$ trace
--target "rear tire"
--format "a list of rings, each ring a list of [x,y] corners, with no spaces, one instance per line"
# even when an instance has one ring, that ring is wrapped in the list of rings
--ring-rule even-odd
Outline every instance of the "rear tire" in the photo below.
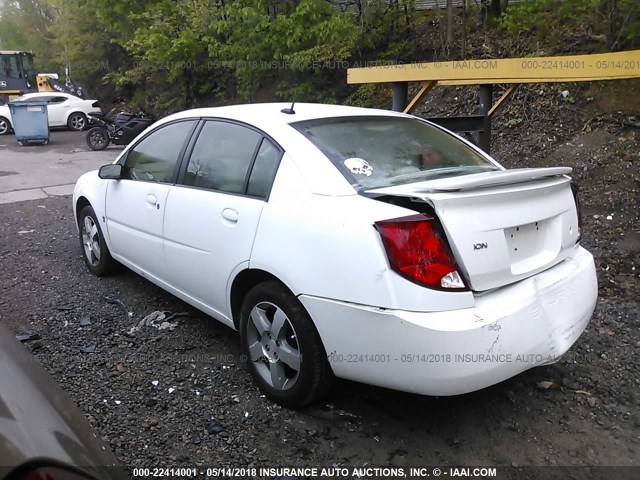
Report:
[[[247,359],[247,366],[255,382],[268,398],[283,406],[291,408],[300,408],[320,399],[329,392],[334,379],[323,344],[312,320],[302,304],[287,288],[277,281],[269,281],[258,285],[249,291],[243,303],[240,314],[240,334],[243,351]]]
[[[91,150],[97,151],[106,149],[110,142],[109,136],[107,130],[102,127],[93,127],[87,132],[86,139],[87,144]]]
[[[79,234],[79,239],[82,250],[84,260],[87,267],[95,276],[102,276],[111,273],[115,268],[117,263],[111,256],[103,236],[97,217],[92,207],[88,205],[81,210],[78,218]]]
[[[87,125],[87,119],[86,115],[80,112],[76,112],[71,114],[68,118],[67,125],[70,130],[75,131],[81,131],[85,129]]]

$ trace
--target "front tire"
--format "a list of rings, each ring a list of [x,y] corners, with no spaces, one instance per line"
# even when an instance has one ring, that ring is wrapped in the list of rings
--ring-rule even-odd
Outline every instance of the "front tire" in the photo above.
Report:
[[[11,125],[8,119],[5,118],[0,116],[0,135],[4,135],[8,134],[11,128]]]
[[[243,303],[240,314],[240,334],[243,351],[247,359],[247,366],[254,380],[267,397],[280,405],[291,408],[300,408],[323,397],[331,388],[333,376],[323,344],[312,320],[302,304],[289,290],[277,281],[269,281],[258,285],[249,291]]]
[[[67,125],[70,130],[75,131],[81,131],[85,129],[87,125],[87,119],[86,115],[80,112],[76,112],[71,114],[68,118]]]
[[[107,130],[101,127],[93,127],[87,132],[86,141],[90,149],[95,151],[102,150],[106,149],[110,142],[109,136]]]
[[[102,276],[112,272],[117,264],[111,256],[105,241],[95,213],[92,207],[88,205],[82,209],[78,218],[79,232],[79,239],[82,249],[83,257],[88,269],[96,276]]]

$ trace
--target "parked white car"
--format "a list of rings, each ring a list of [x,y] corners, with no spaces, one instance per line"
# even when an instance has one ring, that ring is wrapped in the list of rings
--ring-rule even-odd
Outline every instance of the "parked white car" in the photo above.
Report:
[[[593,256],[580,246],[580,220],[568,168],[505,169],[470,143],[441,128],[413,116],[386,111],[314,104],[256,104],[185,111],[160,120],[131,143],[113,163],[80,177],[72,198],[83,253],[88,269],[98,276],[109,272],[117,261],[232,328],[238,329],[251,374],[268,397],[288,407],[300,407],[321,397],[329,389],[333,376],[426,395],[453,395],[473,391],[502,381],[532,367],[557,361],[575,342],[588,324],[596,303],[597,285]]]
[[[71,130],[78,131],[84,130],[88,124],[87,117],[89,113],[102,113],[97,100],[85,100],[70,94],[58,92],[40,92],[25,94],[13,100],[13,102],[22,102],[47,101],[48,121],[50,127],[67,127]],[[13,123],[8,104],[0,105],[0,135],[6,134],[12,129]]]

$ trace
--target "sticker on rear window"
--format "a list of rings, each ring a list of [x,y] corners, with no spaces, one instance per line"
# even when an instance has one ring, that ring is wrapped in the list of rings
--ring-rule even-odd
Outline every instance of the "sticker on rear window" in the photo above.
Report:
[[[344,160],[344,165],[349,169],[352,174],[360,175],[371,176],[373,172],[371,165],[365,160],[361,158],[353,157]]]

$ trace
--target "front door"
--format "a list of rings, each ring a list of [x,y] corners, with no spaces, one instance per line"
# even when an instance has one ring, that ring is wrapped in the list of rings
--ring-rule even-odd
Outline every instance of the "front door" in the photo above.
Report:
[[[165,271],[163,244],[163,221],[168,193],[175,180],[177,163],[195,123],[194,119],[169,124],[156,129],[136,144],[128,153],[124,162],[124,178],[120,180],[109,180],[106,196],[106,212],[107,228],[110,239],[112,254],[115,258],[143,275],[163,279]]]

